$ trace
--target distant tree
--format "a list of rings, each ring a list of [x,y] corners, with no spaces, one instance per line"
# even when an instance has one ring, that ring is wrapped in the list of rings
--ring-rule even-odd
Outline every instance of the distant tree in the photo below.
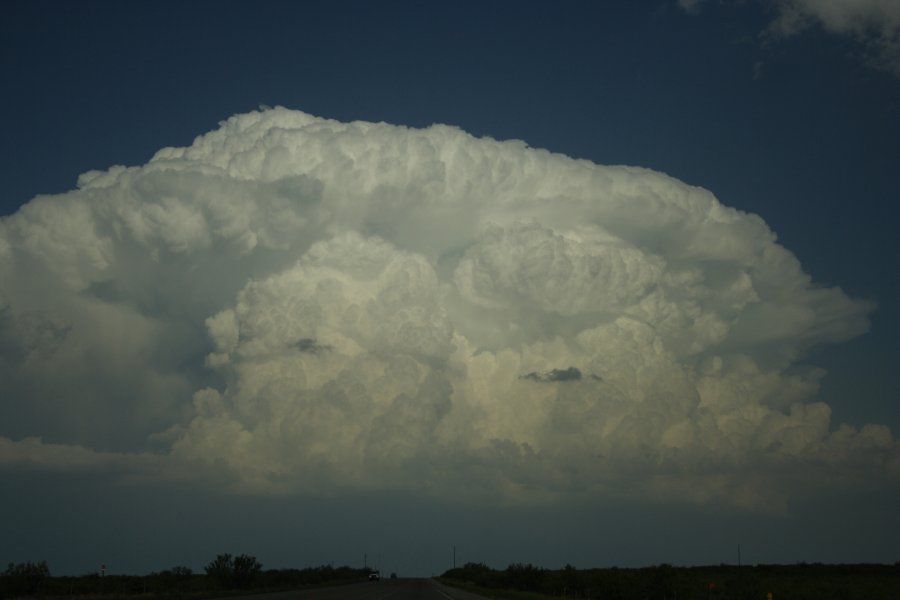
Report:
[[[563,595],[568,596],[574,593],[581,594],[583,586],[582,577],[578,570],[572,565],[567,563],[560,573],[560,582],[563,588]]]
[[[169,593],[176,591],[185,591],[190,588],[193,572],[189,567],[181,566],[174,566],[170,570],[166,570],[159,573],[152,574],[146,578],[144,588],[154,590],[158,593],[164,592]]]
[[[50,578],[50,571],[45,561],[35,562],[30,562],[15,564],[9,563],[6,570],[2,575],[2,584],[0,588],[6,594],[14,596],[25,595],[35,595],[43,582]]]
[[[189,578],[194,574],[191,568],[183,566],[176,566],[171,569],[172,575],[177,578],[181,579],[185,579]]]
[[[483,587],[502,587],[503,583],[500,580],[498,573],[483,563],[477,562],[468,562],[461,567],[457,567],[444,572],[443,577],[469,583]]]
[[[507,585],[511,588],[526,591],[539,591],[545,572],[541,569],[531,564],[513,563],[508,566],[505,573]]]
[[[236,557],[227,553],[219,555],[205,567],[206,573],[218,583],[221,588],[245,588],[250,587],[256,577],[262,571],[262,565],[255,557],[243,554]]]
[[[246,588],[250,586],[258,574],[262,569],[262,565],[255,557],[241,554],[235,558],[233,564],[233,579],[236,588]]]
[[[228,588],[233,586],[234,562],[232,555],[227,553],[217,555],[217,557],[205,567],[206,574],[218,583],[219,587]]]

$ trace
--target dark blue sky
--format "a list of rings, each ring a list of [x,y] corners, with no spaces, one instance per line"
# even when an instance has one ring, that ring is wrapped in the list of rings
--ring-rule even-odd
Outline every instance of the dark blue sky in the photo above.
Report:
[[[446,122],[478,136],[523,139],[528,145],[599,163],[644,166],[712,191],[722,203],[761,216],[817,282],[877,303],[870,332],[845,344],[815,350],[809,361],[828,370],[820,396],[834,411],[833,424],[883,423],[900,432],[900,279],[897,275],[900,239],[895,230],[900,214],[900,76],[870,66],[863,43],[815,25],[784,40],[763,35],[774,17],[763,2],[711,3],[697,14],[688,14],[673,1],[543,2],[55,2],[10,0],[4,3],[0,23],[0,111],[6,116],[0,143],[4,187],[0,193],[0,214],[9,215],[37,195],[72,190],[80,173],[117,164],[142,165],[161,147],[186,145],[233,114],[278,105],[337,120],[367,120],[419,127]]]

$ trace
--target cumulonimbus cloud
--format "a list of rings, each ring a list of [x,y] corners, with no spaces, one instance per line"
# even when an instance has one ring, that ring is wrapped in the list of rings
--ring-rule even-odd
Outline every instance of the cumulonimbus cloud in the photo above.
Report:
[[[828,407],[815,399],[823,372],[801,361],[814,345],[843,342],[866,331],[871,304],[814,284],[760,217],[724,206],[709,192],[644,168],[603,166],[528,147],[523,142],[473,138],[457,128],[437,125],[423,130],[364,122],[342,123],[278,108],[234,116],[186,148],[163,148],[147,165],[84,174],[75,191],[36,199],[0,222],[0,376],[9,406],[1,433],[0,465],[19,464],[47,438],[53,445],[38,452],[40,466],[76,447],[78,461],[133,457],[143,476],[162,471],[157,460],[188,470],[228,472],[218,480],[236,489],[272,494],[384,489],[516,501],[546,500],[570,494],[671,496],[772,509],[817,468],[829,471],[831,483],[898,474],[898,446],[885,426],[833,427]]]

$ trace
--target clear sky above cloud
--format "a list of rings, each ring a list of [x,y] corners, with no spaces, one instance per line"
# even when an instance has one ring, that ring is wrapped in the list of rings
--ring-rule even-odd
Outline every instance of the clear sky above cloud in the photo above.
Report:
[[[0,456],[6,508],[24,517],[3,527],[0,560],[50,560],[51,569],[78,573],[106,561],[137,573],[187,563],[197,568],[218,551],[253,552],[268,566],[360,561],[364,552],[407,574],[440,572],[454,543],[466,548],[465,560],[542,562],[544,566],[724,562],[742,539],[753,561],[896,561],[889,538],[900,477],[897,354],[896,204],[900,88],[897,14],[890,4],[680,2],[479,5],[224,3],[132,8],[110,3],[70,4],[50,13],[39,3],[12,3],[3,28],[4,109],[14,117],[0,149],[8,171],[0,231]]]

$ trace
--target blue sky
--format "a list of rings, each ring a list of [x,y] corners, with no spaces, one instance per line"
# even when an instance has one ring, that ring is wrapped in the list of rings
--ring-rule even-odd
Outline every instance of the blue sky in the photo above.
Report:
[[[828,371],[813,399],[831,407],[831,426],[878,424],[899,432],[900,290],[896,273],[900,138],[900,59],[878,40],[898,41],[900,19],[886,0],[880,20],[855,29],[854,14],[819,14],[806,2],[653,2],[259,2],[123,3],[101,2],[6,2],[2,22],[2,109],[6,119],[0,149],[4,173],[0,213],[10,216],[37,195],[66,193],[86,171],[146,164],[160,148],[186,146],[233,115],[276,105],[343,122],[361,120],[420,128],[441,122],[480,137],[523,140],[529,146],[600,164],[641,166],[709,190],[723,205],[760,216],[818,286],[843,290],[849,298],[875,303],[868,332],[845,341],[806,347],[790,369],[813,365]],[[770,562],[801,560],[896,561],[896,548],[872,515],[884,515],[896,496],[896,478],[867,511],[851,511],[860,501],[847,491],[815,520],[795,502],[786,517],[748,515],[730,508],[712,509],[715,530],[683,550],[676,544],[705,514],[691,504],[653,504],[650,531],[668,531],[667,540],[629,549],[620,561],[608,547],[600,551],[584,533],[568,551],[562,533],[581,529],[563,518],[555,530],[541,507],[543,526],[512,536],[533,514],[493,518],[494,507],[377,499],[372,517],[393,523],[413,545],[434,545],[428,565],[408,561],[395,568],[425,574],[439,570],[450,543],[468,547],[471,560],[541,562],[546,566],[726,562],[737,537],[758,538],[753,561]],[[164,487],[138,493],[101,479],[96,488],[18,465],[12,473],[23,481],[3,502],[30,515],[0,542],[0,560],[48,559],[52,570],[80,572],[94,567],[69,553],[45,550],[56,541],[73,539],[109,528],[91,494],[131,504],[168,502],[166,511],[182,515],[198,502],[218,504],[220,512],[255,510],[252,499],[189,490],[161,502]],[[40,411],[53,411],[45,397],[20,410],[29,397],[6,398],[0,437],[42,436],[47,443],[68,443],[64,424],[40,426]],[[274,524],[260,522],[258,526],[170,558],[199,568],[206,557],[243,542],[270,564],[289,562],[290,546],[258,539]],[[332,540],[320,542],[329,552],[302,551],[306,562],[353,562],[368,542],[347,532],[353,551]],[[118,541],[128,569],[138,572],[170,567],[165,546],[141,556],[134,543]],[[446,522],[436,528],[445,542],[425,542],[405,532],[400,504],[424,523]],[[647,522],[639,511],[613,497],[597,504],[626,515],[624,523]],[[55,496],[70,485],[78,489],[82,509],[64,509]],[[350,498],[342,508],[362,530],[366,512]],[[483,540],[477,532],[493,519],[497,539],[511,535],[509,544]],[[41,524],[34,507],[45,502],[59,516]],[[824,527],[820,524],[841,514],[858,527]],[[520,551],[549,536],[558,541],[531,554]],[[318,500],[301,497],[298,503],[334,517]],[[113,523],[133,523],[134,516],[115,506]],[[97,401],[97,421],[121,414]],[[286,515],[285,500],[264,498],[278,515]],[[786,15],[798,15],[803,27],[786,28]],[[102,555],[105,533],[87,546]],[[786,532],[777,548],[765,547],[776,532]],[[670,515],[686,524],[663,526]],[[197,519],[211,531],[210,516]],[[136,523],[131,538],[145,535]],[[91,448],[85,433],[78,445]]]

